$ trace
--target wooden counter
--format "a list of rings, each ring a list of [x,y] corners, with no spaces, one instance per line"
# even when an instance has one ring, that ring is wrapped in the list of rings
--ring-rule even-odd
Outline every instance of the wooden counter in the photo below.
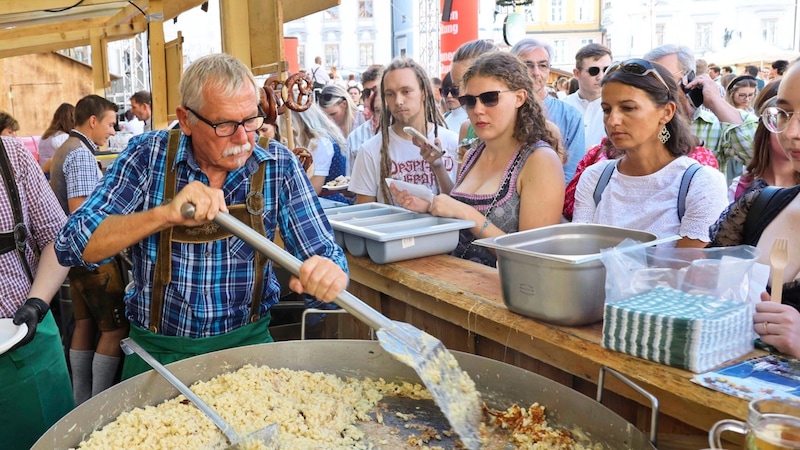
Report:
[[[664,443],[676,436],[694,435],[698,437],[684,448],[701,448],[702,437],[716,421],[725,418],[747,419],[747,402],[691,383],[692,373],[609,350],[601,346],[601,323],[583,327],[562,327],[533,320],[508,311],[503,303],[499,277],[496,269],[445,255],[417,259],[379,266],[368,259],[348,255],[351,277],[350,292],[390,318],[410,323],[442,340],[447,348],[493,358],[540,374],[594,397],[600,366],[607,366],[623,374],[657,397],[660,403],[659,437]],[[612,377],[606,377],[606,388],[611,391],[604,396],[604,404],[643,430],[649,430],[650,405],[648,400]],[[340,338],[362,338],[367,336],[368,328],[351,318],[340,323]]]

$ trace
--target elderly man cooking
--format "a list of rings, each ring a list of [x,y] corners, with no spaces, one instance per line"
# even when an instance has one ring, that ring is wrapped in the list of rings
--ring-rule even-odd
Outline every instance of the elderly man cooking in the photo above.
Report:
[[[348,284],[347,263],[298,160],[287,148],[272,140],[267,150],[255,145],[254,134],[265,122],[258,109],[259,92],[252,74],[242,62],[226,54],[214,54],[198,59],[187,68],[180,83],[181,105],[176,110],[181,130],[160,131],[135,137],[107,172],[103,181],[72,216],[56,240],[57,255],[61,264],[93,267],[131,246],[134,283],[125,296],[126,314],[131,324],[131,336],[163,364],[210,351],[272,341],[269,331],[270,309],[278,300],[280,288],[270,262],[248,245],[210,222],[219,211],[228,212],[271,239],[279,227],[286,249],[303,262],[299,277],[290,280],[290,289],[330,303]],[[122,374],[125,379],[149,368],[137,356],[127,356]],[[185,219],[179,209],[187,202],[196,205],[194,218]]]

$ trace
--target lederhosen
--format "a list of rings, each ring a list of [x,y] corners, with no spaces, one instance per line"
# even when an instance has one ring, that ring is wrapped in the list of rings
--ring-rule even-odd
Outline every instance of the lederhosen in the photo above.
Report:
[[[212,222],[198,227],[175,226],[160,232],[154,269],[153,286],[151,293],[149,329],[145,330],[131,325],[131,337],[141,345],[163,364],[216,350],[273,341],[268,330],[270,314],[261,317],[259,311],[263,292],[265,267],[269,259],[256,250],[253,262],[254,279],[249,324],[226,334],[202,338],[192,338],[176,336],[164,336],[159,334],[163,313],[165,289],[172,279],[172,242],[199,244],[229,238],[233,235]],[[266,235],[262,215],[264,207],[263,192],[266,165],[264,161],[250,178],[251,191],[247,195],[246,204],[228,205],[229,213],[262,235]],[[177,191],[177,181],[176,172],[173,168],[180,140],[180,130],[170,130],[165,167],[164,202],[172,201]],[[150,369],[137,355],[126,356],[122,377],[125,379]]]
[[[61,336],[52,315],[49,311],[38,326],[34,340],[18,349],[0,355],[0,380],[4,380],[0,388],[0,410],[7,411],[0,423],[0,438],[4,443],[4,447],[13,450],[30,448],[39,436],[74,407],[69,375],[61,344]],[[27,228],[24,223],[18,189],[5,147],[0,139],[0,167],[14,216],[15,226],[14,231],[0,233],[1,255],[16,249],[28,277],[32,282],[33,276],[25,255],[27,243]]]

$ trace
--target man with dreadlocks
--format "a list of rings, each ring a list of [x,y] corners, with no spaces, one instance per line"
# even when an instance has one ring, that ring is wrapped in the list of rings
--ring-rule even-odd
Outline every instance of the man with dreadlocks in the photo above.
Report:
[[[426,186],[435,193],[449,193],[456,176],[457,164],[453,157],[457,147],[457,134],[445,128],[444,119],[437,107],[430,80],[424,69],[410,58],[397,58],[385,70],[380,84],[381,112],[380,131],[362,145],[354,163],[349,190],[357,195],[356,204],[377,201],[390,204],[394,201],[384,180],[390,178]],[[410,136],[403,131],[403,127],[413,127],[438,145],[440,151],[436,151],[429,146],[417,147]]]

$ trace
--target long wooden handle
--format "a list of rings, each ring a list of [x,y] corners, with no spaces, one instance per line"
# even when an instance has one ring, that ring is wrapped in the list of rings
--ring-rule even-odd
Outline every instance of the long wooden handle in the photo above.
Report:
[[[302,264],[298,259],[271,241],[229,214],[219,211],[214,218],[215,222],[240,239],[249,244],[275,262],[286,269],[295,276],[299,276],[300,268]],[[394,327],[392,321],[347,291],[343,291],[335,298],[335,303],[359,320],[376,330]],[[181,206],[181,214],[186,218],[194,217],[195,208],[193,204],[187,203]]]

